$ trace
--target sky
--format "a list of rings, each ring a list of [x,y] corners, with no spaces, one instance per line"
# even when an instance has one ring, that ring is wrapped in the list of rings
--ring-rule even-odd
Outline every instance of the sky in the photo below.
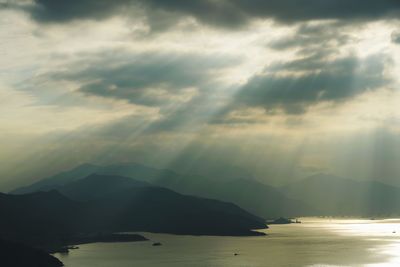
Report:
[[[179,172],[218,176],[246,176],[273,185],[280,185],[318,173],[323,173],[355,179],[376,180],[400,186],[400,110],[399,73],[400,67],[400,2],[396,0],[269,0],[114,0],[0,0],[0,191],[8,190],[83,163],[106,164],[125,162],[136,162],[160,168],[169,168]]]

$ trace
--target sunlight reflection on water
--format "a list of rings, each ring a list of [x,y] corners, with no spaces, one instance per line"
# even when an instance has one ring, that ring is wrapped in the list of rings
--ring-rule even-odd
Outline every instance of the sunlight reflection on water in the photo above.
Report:
[[[78,250],[74,250],[67,255],[55,254],[69,267],[88,267],[163,266],[171,266],[175,267],[184,266],[234,267],[295,266],[329,267],[344,266],[366,266],[370,267],[383,266],[400,266],[400,219],[381,220],[337,219],[322,218],[303,218],[301,224],[283,225],[273,225],[267,230],[268,236],[262,237],[207,237],[179,236],[162,234],[142,233],[153,241],[159,241],[164,245],[156,248],[151,246],[151,242],[120,243],[106,244],[102,243],[83,245]],[[234,257],[235,252],[240,254]]]
[[[386,260],[381,263],[374,263],[366,264],[365,266],[373,267],[384,266],[400,266],[400,219],[371,220],[349,219],[344,220],[342,219],[333,219],[322,225],[322,226],[335,233],[342,236],[358,236],[367,240],[371,241],[371,243],[379,242],[384,244],[368,249],[370,253],[384,255]],[[309,219],[309,223],[313,223],[313,219]],[[314,223],[320,223],[317,219]],[[319,265],[323,267],[328,265]]]

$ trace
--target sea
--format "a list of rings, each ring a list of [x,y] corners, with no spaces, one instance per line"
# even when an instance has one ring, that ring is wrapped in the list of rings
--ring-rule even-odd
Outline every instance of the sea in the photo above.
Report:
[[[400,219],[365,219],[343,218],[300,218],[301,223],[282,225],[270,225],[269,229],[263,230],[267,235],[263,236],[241,237],[193,236],[147,233],[139,233],[150,239],[149,241],[124,243],[95,243],[82,245],[66,254],[57,253],[53,255],[58,258],[68,267],[130,267],[134,266],[143,267],[163,266],[172,267],[248,267],[309,266],[400,266]],[[156,242],[160,242],[162,246],[152,246]]]

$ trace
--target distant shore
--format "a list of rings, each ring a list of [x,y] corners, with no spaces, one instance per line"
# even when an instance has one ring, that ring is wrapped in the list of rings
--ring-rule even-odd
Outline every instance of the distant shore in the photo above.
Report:
[[[105,243],[130,242],[149,241],[146,237],[140,234],[130,233],[116,233],[108,234],[101,233],[97,234],[93,234],[76,236],[70,239],[65,243],[61,245],[53,245],[42,248],[49,253],[53,254],[56,253],[68,253],[72,249],[78,249],[78,245],[93,243],[101,242]],[[176,235],[204,236],[230,236],[234,237],[255,236],[265,236],[266,233],[255,230],[251,231],[247,231],[232,233],[233,232],[221,233],[182,233],[174,233],[158,232],[160,233]]]
[[[107,243],[116,242],[129,242],[148,241],[147,237],[137,234],[122,234],[118,233],[118,234],[114,233],[110,234],[99,233],[99,234],[84,235],[78,236],[73,237],[65,243],[61,245],[53,246],[46,247],[45,250],[51,254],[56,253],[68,253],[70,249],[76,249],[79,247],[75,247],[78,245],[101,242]]]

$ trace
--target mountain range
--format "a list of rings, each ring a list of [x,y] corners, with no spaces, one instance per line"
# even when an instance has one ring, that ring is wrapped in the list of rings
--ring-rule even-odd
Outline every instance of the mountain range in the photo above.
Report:
[[[17,241],[37,247],[48,248],[77,243],[81,240],[98,233],[135,232],[154,232],[197,235],[262,235],[263,233],[252,231],[256,229],[262,229],[267,227],[264,220],[246,211],[231,203],[180,194],[169,189],[156,186],[129,178],[112,175],[103,175],[93,174],[84,178],[57,186],[50,190],[23,194],[0,194],[0,238]]]
[[[223,177],[207,177],[198,175],[180,174],[170,170],[158,169],[131,162],[130,164],[117,164],[105,166],[100,166],[89,164],[84,164],[72,169],[41,180],[28,186],[19,188],[10,193],[20,194],[38,191],[46,191],[58,188],[63,185],[83,178],[91,174],[117,175],[132,178],[136,180],[173,190],[182,194],[186,194],[231,202],[252,213],[260,217],[268,219],[284,216],[289,216],[310,215],[315,213],[314,209],[301,201],[290,198],[276,188],[264,184],[253,179],[240,178],[236,177],[230,179]]]
[[[136,183],[151,184],[173,190],[182,194],[188,194],[196,196],[210,198],[233,203],[258,216],[267,219],[272,219],[282,217],[292,217],[318,215],[333,216],[394,216],[400,214],[400,188],[375,181],[361,181],[324,174],[319,174],[295,181],[281,187],[269,186],[254,179],[233,177],[232,178],[206,177],[198,175],[180,174],[170,170],[162,170],[135,163],[129,164],[117,164],[105,166],[100,166],[89,164],[84,164],[72,169],[44,179],[25,187],[19,188],[11,192],[17,194],[55,189],[64,190],[59,187],[81,179],[93,173],[112,175],[119,175],[133,179]]]
[[[69,245],[102,241],[146,241],[145,237],[138,235],[117,235],[112,233],[125,232],[153,232],[198,235],[261,235],[264,233],[253,230],[266,228],[265,219],[272,218],[313,215],[334,216],[352,216],[387,217],[400,215],[400,188],[375,181],[359,181],[323,174],[314,175],[281,187],[273,187],[251,179],[234,177],[230,178],[206,177],[198,175],[179,174],[170,170],[161,170],[138,164],[124,164],[104,166],[85,164],[44,179],[6,194],[0,193],[0,247],[4,247],[3,252],[18,247],[32,260],[32,264],[37,262],[45,266],[61,266],[59,262],[41,250],[52,251],[59,251]]]

